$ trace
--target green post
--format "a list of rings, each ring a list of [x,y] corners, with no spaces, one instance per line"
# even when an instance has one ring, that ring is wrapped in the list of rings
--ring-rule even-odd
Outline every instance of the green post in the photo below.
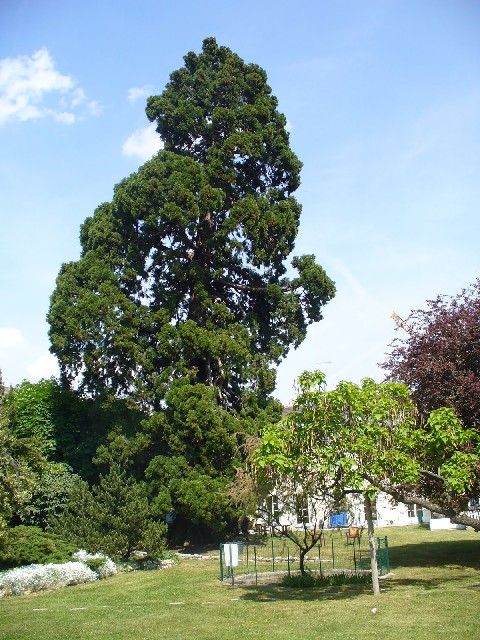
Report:
[[[381,539],[379,536],[377,539],[377,562],[379,570],[380,575],[383,575],[383,560],[382,556]]]
[[[220,580],[223,581],[223,576],[224,578],[223,571],[223,544],[220,544]]]
[[[275,566],[274,549],[274,538],[272,538],[271,547],[272,545],[272,572],[275,572]]]
[[[321,542],[318,546],[319,567],[320,576],[322,579],[322,569],[321,552]]]
[[[355,545],[354,543],[353,549],[354,567],[355,574],[357,574],[357,567],[356,556]]]
[[[390,573],[390,567],[389,554],[388,539],[386,535],[385,537],[385,541],[384,539],[385,547],[386,567],[387,573]]]
[[[335,567],[334,548],[334,541],[332,537],[331,547],[332,545],[332,571]]]
[[[249,562],[249,546],[247,541],[246,548],[246,574],[248,574]]]
[[[254,546],[254,559],[255,577],[255,583],[257,586],[258,582],[257,563],[257,559],[256,546]]]
[[[231,581],[231,585],[234,586],[234,570],[233,566],[232,549],[232,544],[230,544],[229,547],[229,557],[230,571]]]
[[[288,575],[290,578],[290,561],[289,548],[287,548],[287,563]]]

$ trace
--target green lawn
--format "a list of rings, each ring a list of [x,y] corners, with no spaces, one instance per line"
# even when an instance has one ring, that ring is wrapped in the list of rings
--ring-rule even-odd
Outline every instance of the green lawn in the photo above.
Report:
[[[328,638],[385,640],[455,638],[480,639],[478,616],[480,608],[480,534],[464,531],[431,532],[427,529],[414,526],[379,531],[378,535],[388,535],[393,575],[382,582],[382,594],[375,598],[368,589],[348,587],[298,591],[277,586],[263,587],[232,587],[219,584],[217,561],[185,560],[170,570],[121,574],[98,583],[66,588],[59,591],[0,599],[0,639],[31,640],[38,639],[71,640],[91,638],[125,640],[169,639],[174,640],[209,640],[239,638],[304,640]]]

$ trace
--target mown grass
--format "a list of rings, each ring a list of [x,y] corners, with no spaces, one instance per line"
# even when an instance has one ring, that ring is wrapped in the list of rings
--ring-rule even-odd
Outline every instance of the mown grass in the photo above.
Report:
[[[218,560],[185,560],[171,570],[121,574],[104,581],[64,589],[60,591],[6,598],[0,601],[0,639],[5,640],[77,640],[89,638],[127,640],[148,640],[162,638],[174,640],[209,640],[237,638],[308,640],[337,637],[346,640],[401,640],[405,639],[428,640],[446,637],[480,639],[480,631],[477,621],[480,602],[480,534],[464,531],[446,531],[434,532],[416,526],[378,531],[379,535],[388,535],[393,575],[382,581],[382,593],[375,598],[368,587],[357,585],[300,590],[280,586],[234,587],[223,585],[218,581]]]

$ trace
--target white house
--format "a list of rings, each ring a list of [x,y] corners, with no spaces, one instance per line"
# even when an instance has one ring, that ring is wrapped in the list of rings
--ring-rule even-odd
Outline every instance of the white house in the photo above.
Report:
[[[299,502],[295,513],[281,504],[281,498],[276,495],[269,496],[265,502],[261,511],[261,516],[256,521],[257,528],[264,527],[274,523],[279,526],[294,529],[302,529],[307,525],[319,528],[330,528],[357,526],[366,528],[366,519],[362,495],[352,494],[348,500],[348,505],[345,509],[332,512],[316,501],[306,498]],[[374,520],[377,527],[397,526],[424,523],[428,524],[432,520],[430,511],[415,504],[396,503],[387,495],[379,492],[372,506]]]

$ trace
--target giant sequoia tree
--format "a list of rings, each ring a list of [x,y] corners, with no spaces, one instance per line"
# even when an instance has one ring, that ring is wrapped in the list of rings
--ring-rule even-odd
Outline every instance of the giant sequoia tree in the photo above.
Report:
[[[311,255],[292,258],[290,270],[286,262],[294,247],[301,207],[292,195],[299,185],[300,162],[290,147],[285,118],[278,110],[264,71],[256,65],[247,63],[212,38],[204,40],[202,54],[188,53],[184,67],[173,73],[162,95],[148,98],[147,113],[164,142],[164,150],[115,187],[113,200],[98,207],[93,216],[84,222],[81,232],[82,253],[79,260],[62,266],[49,310],[51,350],[57,356],[64,381],[78,380],[84,390],[96,395],[107,389],[116,395],[131,396],[154,414],[164,436],[157,450],[163,456],[190,455],[189,465],[206,465],[198,448],[207,447],[202,429],[202,415],[182,417],[181,423],[192,428],[179,445],[176,400],[188,406],[188,397],[216,405],[204,415],[208,432],[215,424],[216,442],[211,448],[210,459],[220,475],[226,460],[218,461],[219,446],[229,459],[232,446],[224,446],[228,435],[240,428],[220,412],[255,421],[258,411],[268,410],[269,398],[275,386],[275,367],[290,349],[303,341],[309,324],[322,319],[322,308],[335,294],[334,284]]]
[[[81,228],[81,260],[63,265],[51,301],[49,316],[52,351],[58,358],[64,379],[81,378],[84,387],[93,393],[105,386],[118,393],[136,393],[158,410],[172,380],[179,377],[217,388],[223,406],[239,408],[244,389],[250,388],[262,396],[272,391],[275,377],[270,368],[304,339],[308,323],[320,320],[322,307],[334,294],[334,285],[312,256],[297,257],[291,262],[297,274],[287,278],[285,260],[293,250],[301,207],[291,194],[298,188],[301,164],[290,148],[285,118],[278,110],[262,68],[244,62],[236,55],[207,38],[201,54],[188,53],[183,68],[173,73],[163,94],[148,99],[147,112],[163,140],[165,149],[117,186],[111,203],[102,204]]]

